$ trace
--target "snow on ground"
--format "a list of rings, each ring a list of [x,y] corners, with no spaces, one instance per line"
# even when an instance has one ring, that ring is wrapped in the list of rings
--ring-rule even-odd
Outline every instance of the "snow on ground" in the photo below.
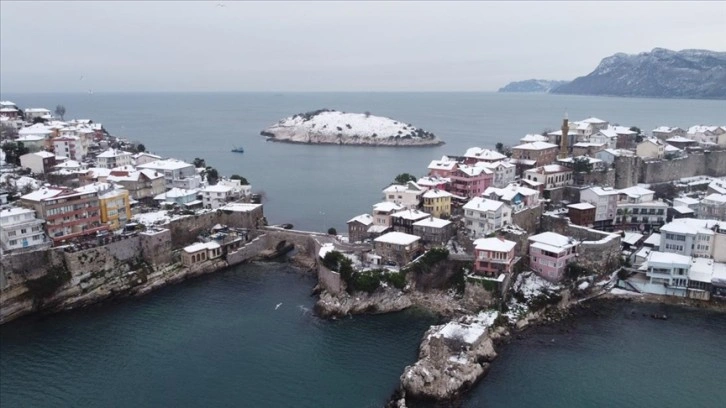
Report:
[[[452,362],[458,364],[467,364],[469,363],[469,359],[467,359],[465,355],[460,354],[458,355],[450,356],[448,360],[450,362]]]
[[[25,176],[21,176],[16,179],[14,174],[6,173],[1,175],[0,176],[0,184],[7,184],[14,185],[17,189],[21,191],[27,186],[35,190],[39,189],[42,183],[34,178]]]
[[[614,288],[610,290],[611,294],[619,296],[642,296],[642,293],[639,293],[622,289],[618,288]]]
[[[513,295],[507,305],[509,309],[505,314],[511,321],[515,321],[529,312],[529,308],[527,302],[532,299],[543,293],[558,291],[560,287],[540,277],[533,272],[524,272],[519,274],[513,286],[513,290],[523,294],[525,300],[522,304]]]
[[[497,311],[483,311],[478,314],[471,316],[466,316],[456,321],[453,321],[441,326],[437,331],[431,334],[432,337],[443,337],[449,339],[463,340],[465,342],[471,344],[476,342],[480,337],[486,333],[487,328],[491,326],[499,314]]]
[[[455,243],[454,239],[450,239],[452,240],[449,240],[446,247],[450,254],[456,254],[465,255],[467,254],[465,248],[461,245],[457,243]]]
[[[147,226],[160,225],[169,222],[172,218],[165,209],[160,211],[138,214],[134,215],[132,218],[134,221]]]

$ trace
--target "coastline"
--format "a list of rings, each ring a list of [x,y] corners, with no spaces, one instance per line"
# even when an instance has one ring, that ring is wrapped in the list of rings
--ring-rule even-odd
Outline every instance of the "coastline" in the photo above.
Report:
[[[383,143],[354,143],[334,142],[326,142],[318,141],[314,142],[308,141],[299,141],[288,139],[278,139],[274,137],[265,136],[267,142],[283,143],[301,145],[317,145],[340,146],[378,147],[404,148],[415,147],[435,147],[447,144],[443,141],[439,140],[433,143],[400,144],[400,143],[393,144]]]

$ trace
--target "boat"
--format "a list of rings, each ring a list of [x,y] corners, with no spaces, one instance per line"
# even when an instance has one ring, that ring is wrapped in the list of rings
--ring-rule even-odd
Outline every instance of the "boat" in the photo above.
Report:
[[[244,153],[244,149],[241,147],[235,147],[230,151],[234,152],[239,153]]]

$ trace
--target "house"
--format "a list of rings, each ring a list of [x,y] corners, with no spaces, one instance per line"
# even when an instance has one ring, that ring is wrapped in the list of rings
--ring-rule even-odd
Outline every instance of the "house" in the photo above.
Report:
[[[719,140],[719,136],[726,134],[726,128],[718,126],[695,125],[689,128],[686,133],[686,137],[694,140],[700,143],[713,144],[718,144]],[[726,142],[726,139],[723,140]]]
[[[390,232],[374,239],[374,249],[375,253],[381,256],[384,262],[391,263],[402,266],[407,264],[416,257],[420,250],[420,237],[413,235],[400,232]]]
[[[510,207],[502,202],[488,199],[483,197],[475,197],[468,202],[463,206],[466,229],[471,237],[482,237],[495,231],[502,228],[503,226],[511,224],[512,211]]]
[[[580,202],[589,203],[596,207],[593,223],[593,228],[600,230],[611,230],[611,228],[617,212],[619,199],[619,191],[611,188],[591,187],[580,191]]]
[[[524,209],[538,207],[540,204],[539,195],[539,191],[515,184],[514,182],[502,188],[490,187],[485,190],[482,196],[490,199],[503,202],[509,206],[515,213]]]
[[[348,229],[349,242],[362,242],[369,238],[368,230],[373,224],[373,217],[369,214],[362,214],[351,219],[347,221]]]
[[[565,166],[555,164],[538,167],[525,171],[522,177],[524,179],[542,183],[543,189],[549,189],[561,187],[568,185],[572,185],[573,181],[573,171]]]
[[[14,102],[10,101],[0,101],[0,117],[11,119],[15,119],[20,118],[20,110]]]
[[[480,162],[486,162],[491,163],[507,159],[507,156],[498,152],[492,150],[475,147],[467,149],[464,155],[464,164],[471,165]]]
[[[622,149],[605,149],[594,153],[594,157],[604,162],[611,166],[617,157],[630,157],[635,156],[635,152],[630,150]]]
[[[621,149],[630,149],[636,147],[638,132],[634,131],[627,127],[621,126],[611,126],[610,128],[614,130],[617,135],[617,139],[616,148]]]
[[[550,139],[546,136],[538,134],[527,134],[519,140],[521,144],[523,144],[535,142],[548,142]]]
[[[35,218],[35,211],[31,209],[15,207],[0,210],[0,254],[23,249],[35,249],[45,245],[49,242],[46,237],[43,227],[44,220]]]
[[[146,152],[140,152],[132,156],[132,165],[137,166],[144,164],[150,163],[154,161],[161,160],[163,157]]]
[[[559,145],[546,142],[533,142],[519,145],[512,148],[512,158],[518,160],[530,160],[534,161],[533,166],[541,166],[549,164],[555,161],[556,158],[559,151]]]
[[[112,183],[93,183],[74,189],[80,193],[97,193],[100,207],[101,222],[106,225],[111,230],[116,230],[125,226],[131,217],[131,212],[129,194],[127,190],[116,188]]]
[[[46,220],[45,228],[49,237],[57,244],[65,240],[86,236],[94,235],[98,232],[108,230],[108,226],[102,223],[100,205],[98,195],[95,191],[87,192],[81,192],[61,187],[45,187],[21,197],[19,202],[25,207],[34,209],[40,217]]]
[[[515,249],[516,243],[499,237],[493,237],[491,238],[481,238],[474,241],[474,252],[475,258],[474,269],[474,273],[490,277],[496,277],[503,273],[512,273],[515,262]]]
[[[450,175],[451,182],[450,187],[453,194],[463,197],[470,198],[480,195],[488,187],[493,184],[494,176],[494,172],[488,168],[476,165],[472,166],[461,164]]]
[[[201,190],[203,205],[204,208],[211,209],[216,209],[223,206],[227,203],[236,199],[233,188],[228,186],[220,185],[213,185],[205,187]]]
[[[716,232],[719,230],[720,224],[715,220],[704,220],[685,218],[680,219],[675,219],[660,228],[661,238],[658,249],[662,252],[674,253],[686,256],[701,257],[715,257],[718,252],[716,249],[723,235]]]
[[[30,153],[20,156],[20,161],[21,167],[30,169],[33,174],[45,174],[51,172],[57,163],[56,156],[52,153],[45,151],[37,151],[39,152]]]
[[[607,144],[602,144],[590,142],[579,142],[572,145],[572,156],[593,156],[599,152],[607,148]]]
[[[421,237],[421,242],[424,244],[430,244],[445,245],[455,234],[454,224],[450,221],[431,216],[413,223],[413,235]]]
[[[16,139],[15,138],[15,142],[22,143],[27,148],[29,152],[36,152],[44,149],[47,145],[46,140],[43,136],[25,135],[26,136],[21,136]]]
[[[129,166],[133,165],[133,157],[132,153],[116,149],[111,148],[97,155],[97,166],[101,168],[112,169],[119,167],[125,166]]]
[[[402,211],[404,207],[392,202],[383,202],[373,205],[373,222],[374,226],[382,226],[388,228],[392,226],[391,215],[396,212]]]
[[[698,209],[700,202],[698,199],[693,198],[685,196],[675,197],[673,200],[673,207],[684,207],[688,208],[692,210],[696,217],[698,213]],[[707,218],[709,217],[704,217]]]
[[[431,215],[422,211],[410,209],[407,209],[391,214],[391,225],[394,231],[403,232],[409,234],[413,234],[413,224],[417,221],[430,217]]]
[[[516,165],[507,160],[498,161],[490,163],[488,162],[481,162],[476,165],[486,167],[494,172],[494,178],[491,185],[500,188],[504,187],[515,181],[516,175]]]
[[[451,214],[451,204],[453,195],[444,190],[434,189],[426,191],[423,195],[423,211],[428,213],[437,218],[444,217],[449,217]]]
[[[671,295],[685,297],[688,285],[688,271],[690,267],[691,261],[690,257],[678,254],[655,251],[651,251],[646,262],[640,267],[646,270],[646,281],[637,288],[648,293],[663,295]]]
[[[709,194],[713,193],[722,194],[726,194],[726,180],[720,179],[715,179],[710,182],[707,187],[707,193]]]
[[[596,207],[592,204],[585,202],[580,202],[582,203],[571,204],[567,206],[568,210],[568,216],[571,222],[574,224],[582,226],[590,227],[594,226],[596,213]]]
[[[702,199],[698,205],[697,213],[699,218],[722,220],[720,221],[726,220],[726,195],[722,194],[709,194]]]
[[[450,179],[446,178],[442,178],[434,176],[427,176],[418,179],[416,184],[425,189],[431,190],[436,189],[446,191],[450,191]]]
[[[392,202],[403,206],[404,208],[415,209],[419,208],[425,189],[419,186],[413,181],[409,181],[405,185],[393,184],[383,190],[384,195],[383,200],[388,202]]]
[[[118,170],[111,170],[106,178],[107,181],[119,184],[123,186],[125,190],[129,191],[130,197],[135,200],[148,199],[153,198],[164,192],[166,188],[163,173],[151,170],[124,171]]]
[[[26,122],[33,122],[37,119],[50,120],[52,119],[51,111],[47,109],[43,108],[26,108],[24,111],[24,117]]]
[[[252,193],[252,189],[251,185],[247,184],[242,184],[242,180],[236,179],[220,178],[217,183],[217,185],[231,187],[233,196],[237,198],[250,197]]]
[[[554,232],[545,232],[529,237],[529,246],[530,268],[538,275],[550,281],[558,281],[562,279],[565,274],[568,263],[576,257],[577,249],[579,242],[568,237]]]
[[[661,127],[656,128],[651,131],[653,137],[663,140],[673,137],[686,137],[686,130],[679,127],[659,126]]]
[[[64,156],[77,161],[83,161],[88,152],[78,136],[61,136],[51,139],[54,153],[59,156]]]
[[[638,186],[635,186],[619,190],[619,196],[618,209],[616,214],[615,225],[625,230],[637,230],[649,232],[655,228],[665,224],[669,205],[661,200],[654,201],[654,191]]]
[[[449,178],[451,174],[456,168],[458,164],[457,161],[446,156],[444,156],[439,160],[435,160],[431,161],[428,167],[429,172],[428,175],[432,177]]]
[[[170,188],[177,187],[187,189],[195,189],[200,187],[201,183],[201,178],[197,173],[194,165],[175,159],[168,159],[164,160],[159,160],[137,166],[137,168],[142,169],[154,170],[163,175],[166,188]]]
[[[209,260],[219,258],[222,256],[222,249],[219,243],[212,241],[211,242],[197,243],[184,247],[181,254],[182,264],[187,267],[190,267],[196,264]]]
[[[647,138],[636,146],[636,155],[644,160],[658,160],[664,158],[665,154],[665,144],[658,139],[654,138]]]
[[[691,263],[688,272],[687,297],[702,300],[709,300],[712,292],[712,281],[714,274],[718,273],[722,271],[726,271],[726,264],[714,262],[714,259],[700,258],[691,258]]]
[[[697,142],[691,139],[681,136],[675,136],[665,139],[665,141],[667,144],[677,148],[685,150],[689,148],[695,147],[699,144]]]
[[[178,188],[175,187],[163,193],[157,195],[153,198],[161,205],[176,205],[189,207],[202,205],[204,203],[198,200],[198,190],[190,190]]]
[[[605,145],[606,148],[613,149],[617,148],[618,139],[618,135],[613,128],[607,128],[606,129],[600,130],[590,136],[589,142],[596,144]]]

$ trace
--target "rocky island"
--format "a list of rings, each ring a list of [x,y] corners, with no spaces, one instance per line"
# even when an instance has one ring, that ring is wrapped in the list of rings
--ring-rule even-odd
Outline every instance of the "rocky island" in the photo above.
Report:
[[[569,82],[569,81],[550,80],[534,79],[530,79],[528,80],[511,82],[497,91],[501,93],[522,92],[533,92],[546,93],[551,91],[556,88]]]
[[[349,113],[326,109],[298,114],[288,117],[260,132],[271,141],[295,143],[319,144],[358,145],[383,146],[436,146],[444,143],[432,133],[405,123],[390,118],[372,115],[368,113]]]

